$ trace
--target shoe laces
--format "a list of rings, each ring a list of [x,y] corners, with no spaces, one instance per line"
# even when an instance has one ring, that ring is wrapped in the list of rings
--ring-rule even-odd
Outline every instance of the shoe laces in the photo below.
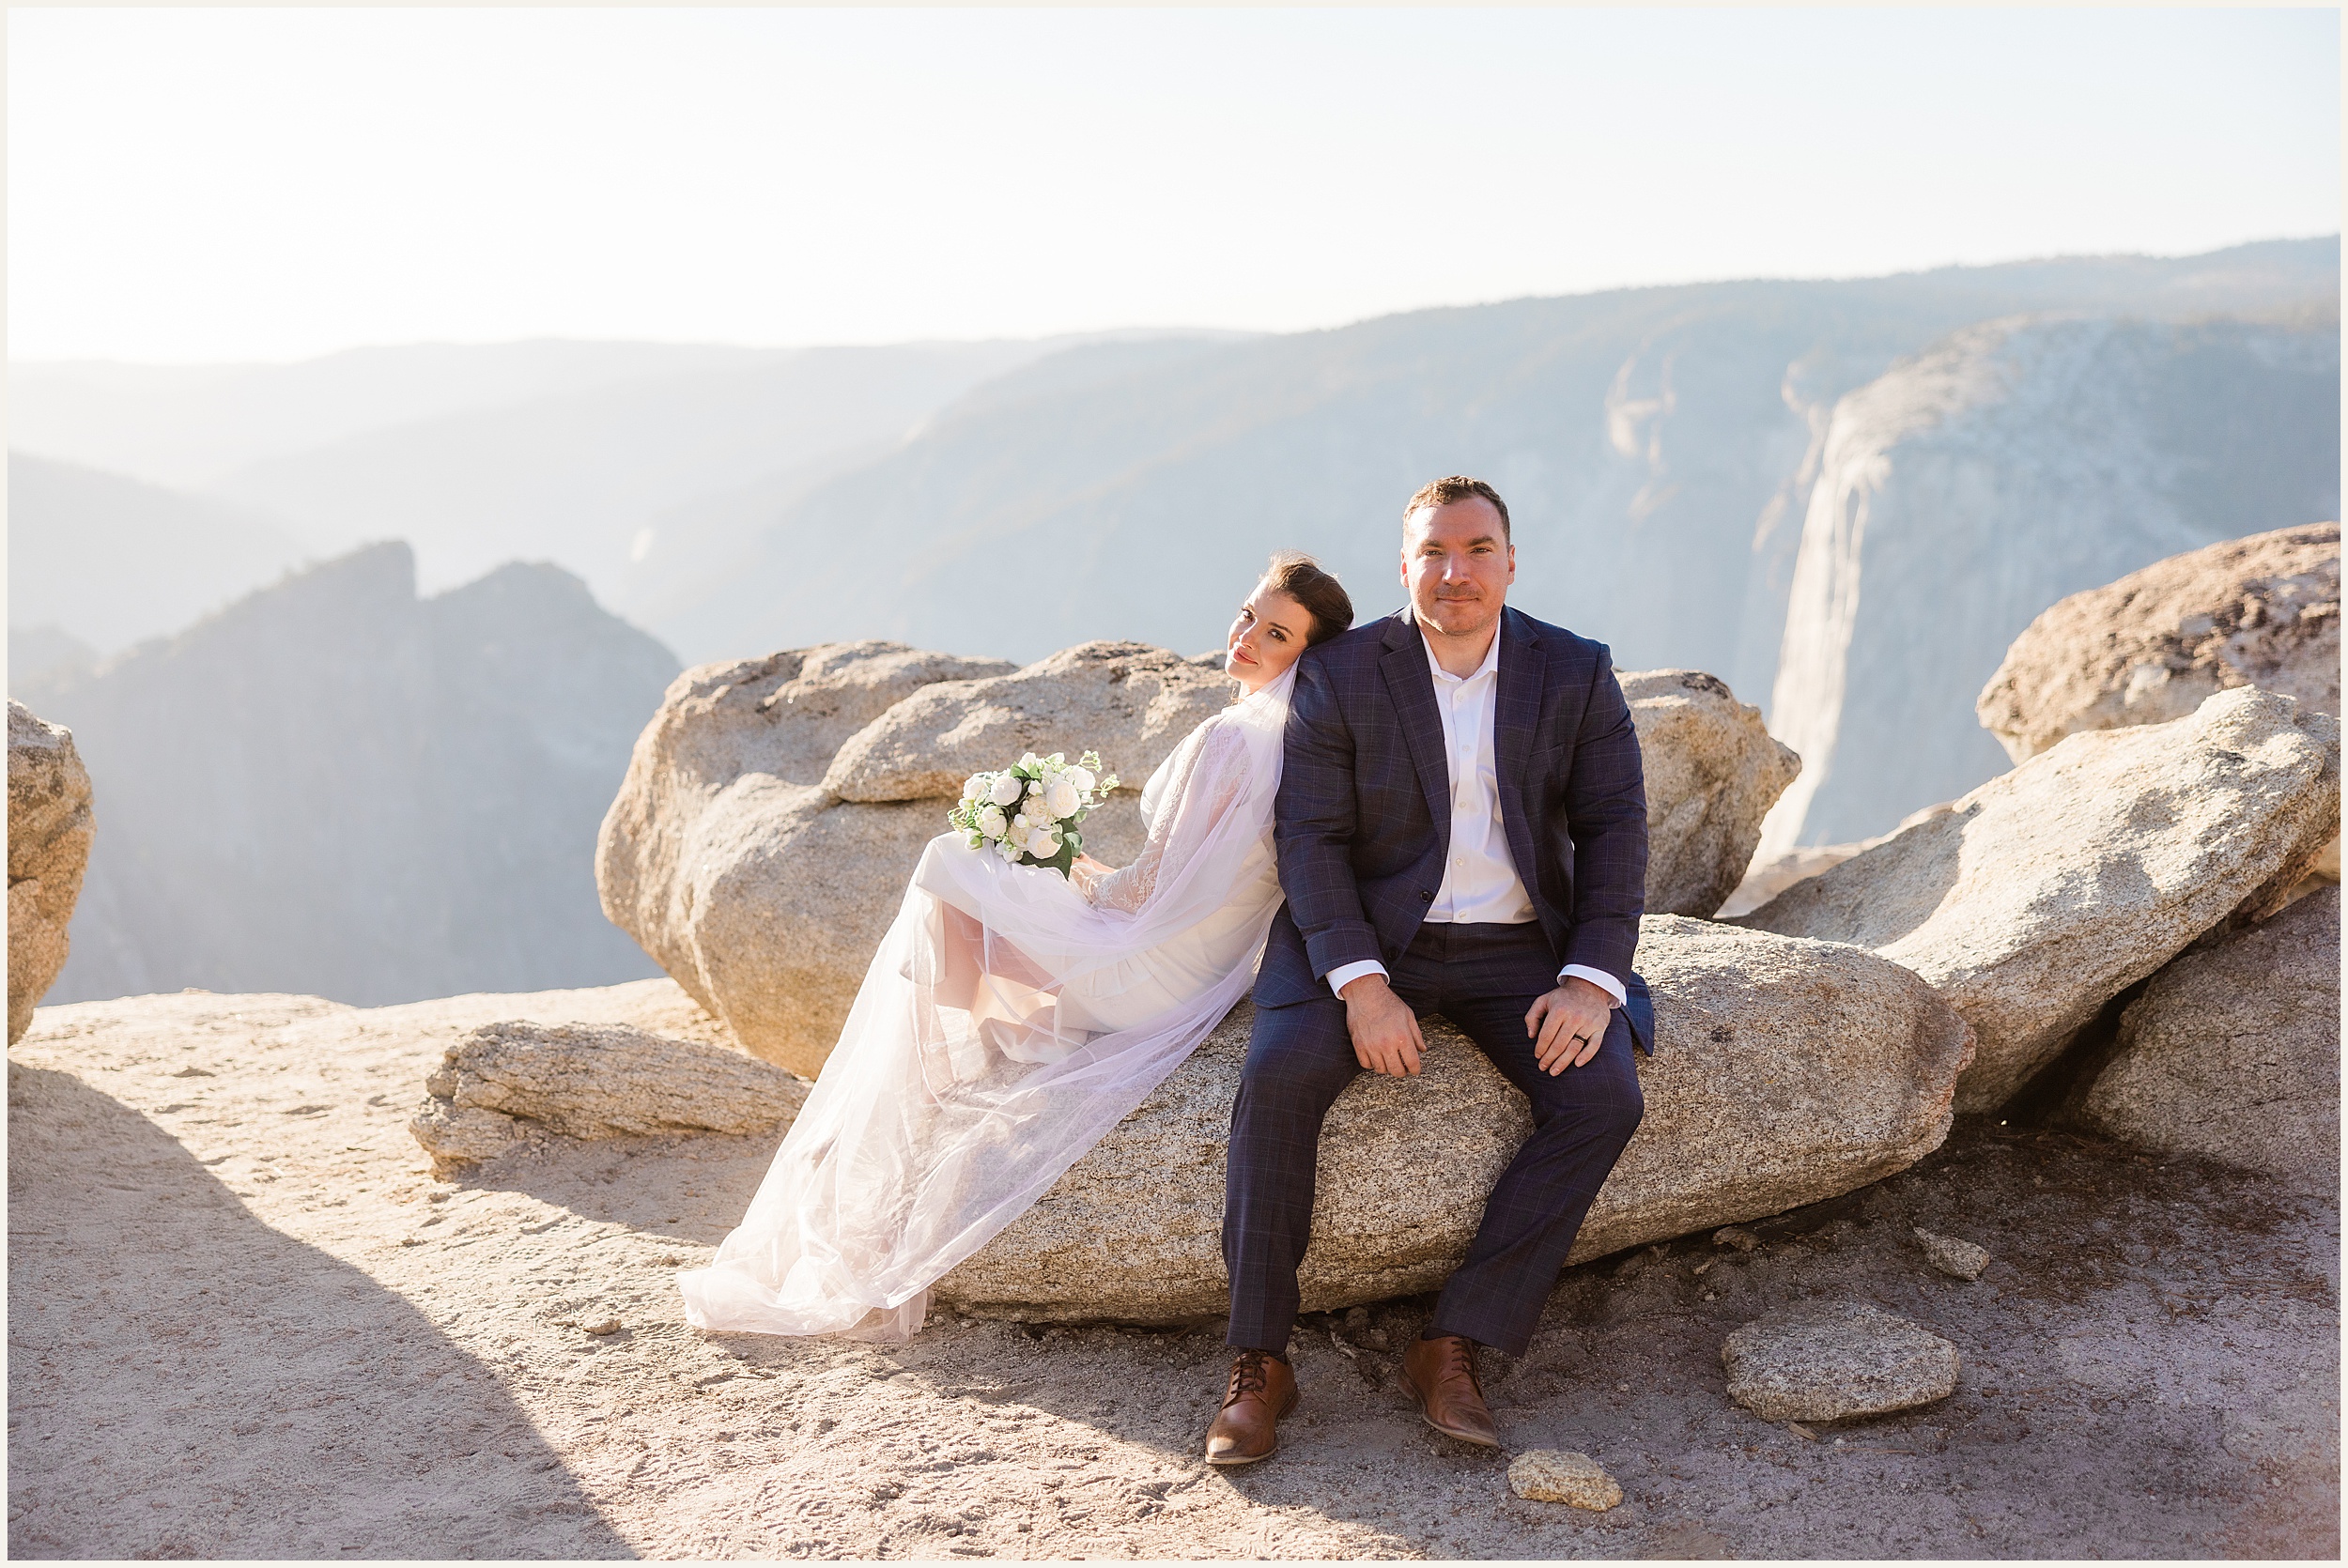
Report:
[[[1229,1388],[1225,1404],[1226,1408],[1248,1393],[1263,1393],[1268,1390],[1269,1363],[1274,1359],[1268,1352],[1251,1349],[1242,1352],[1235,1360],[1231,1372]]]
[[[1476,1374],[1471,1342],[1463,1337],[1452,1336],[1444,1341],[1444,1372],[1456,1371],[1464,1375],[1472,1389],[1481,1397],[1480,1382]]]

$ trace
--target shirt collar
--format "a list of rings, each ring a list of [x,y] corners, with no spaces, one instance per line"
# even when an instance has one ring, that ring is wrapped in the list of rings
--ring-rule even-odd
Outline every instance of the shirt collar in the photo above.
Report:
[[[1438,679],[1464,684],[1496,672],[1502,638],[1497,628],[1488,652],[1476,669],[1465,677],[1454,677],[1444,669],[1422,628],[1421,629],[1422,646],[1425,648],[1431,674]]]

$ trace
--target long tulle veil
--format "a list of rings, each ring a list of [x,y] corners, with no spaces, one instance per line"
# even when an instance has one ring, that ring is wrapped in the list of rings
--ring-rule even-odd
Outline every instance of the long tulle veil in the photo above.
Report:
[[[1095,908],[1056,873],[972,852],[952,833],[931,842],[869,970],[835,1049],[744,1218],[707,1268],[680,1276],[689,1321],[713,1330],[902,1339],[920,1328],[931,1284],[994,1237],[1166,1078],[1247,991],[1279,896],[1269,844],[1292,670],[1200,726],[1152,780],[1151,837],[1160,853],[1151,893],[1134,909]],[[1139,963],[1157,980],[1181,976],[1166,1006],[1104,1031],[1074,998]]]

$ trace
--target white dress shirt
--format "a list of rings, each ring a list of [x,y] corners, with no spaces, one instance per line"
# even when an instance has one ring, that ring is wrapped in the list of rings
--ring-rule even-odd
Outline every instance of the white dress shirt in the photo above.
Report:
[[[1500,639],[1497,631],[1480,667],[1464,678],[1445,672],[1429,644],[1427,653],[1445,747],[1451,810],[1450,856],[1426,922],[1452,924],[1523,924],[1536,919],[1535,909],[1507,847],[1501,812],[1494,738]],[[1618,1007],[1627,997],[1619,978],[1586,965],[1568,964],[1558,977],[1580,976],[1607,992]],[[1336,967],[1326,976],[1335,992],[1366,974],[1388,974],[1382,962],[1366,961]]]

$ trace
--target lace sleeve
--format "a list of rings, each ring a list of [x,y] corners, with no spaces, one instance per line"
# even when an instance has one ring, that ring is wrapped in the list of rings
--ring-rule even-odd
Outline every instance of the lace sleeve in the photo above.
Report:
[[[1244,738],[1236,732],[1211,721],[1187,741],[1152,821],[1147,842],[1134,864],[1079,884],[1083,895],[1097,908],[1136,914],[1146,905],[1166,871],[1178,834],[1186,840],[1197,838],[1228,810],[1245,782],[1239,763],[1245,756]],[[1194,787],[1207,791],[1203,798],[1193,798]]]

